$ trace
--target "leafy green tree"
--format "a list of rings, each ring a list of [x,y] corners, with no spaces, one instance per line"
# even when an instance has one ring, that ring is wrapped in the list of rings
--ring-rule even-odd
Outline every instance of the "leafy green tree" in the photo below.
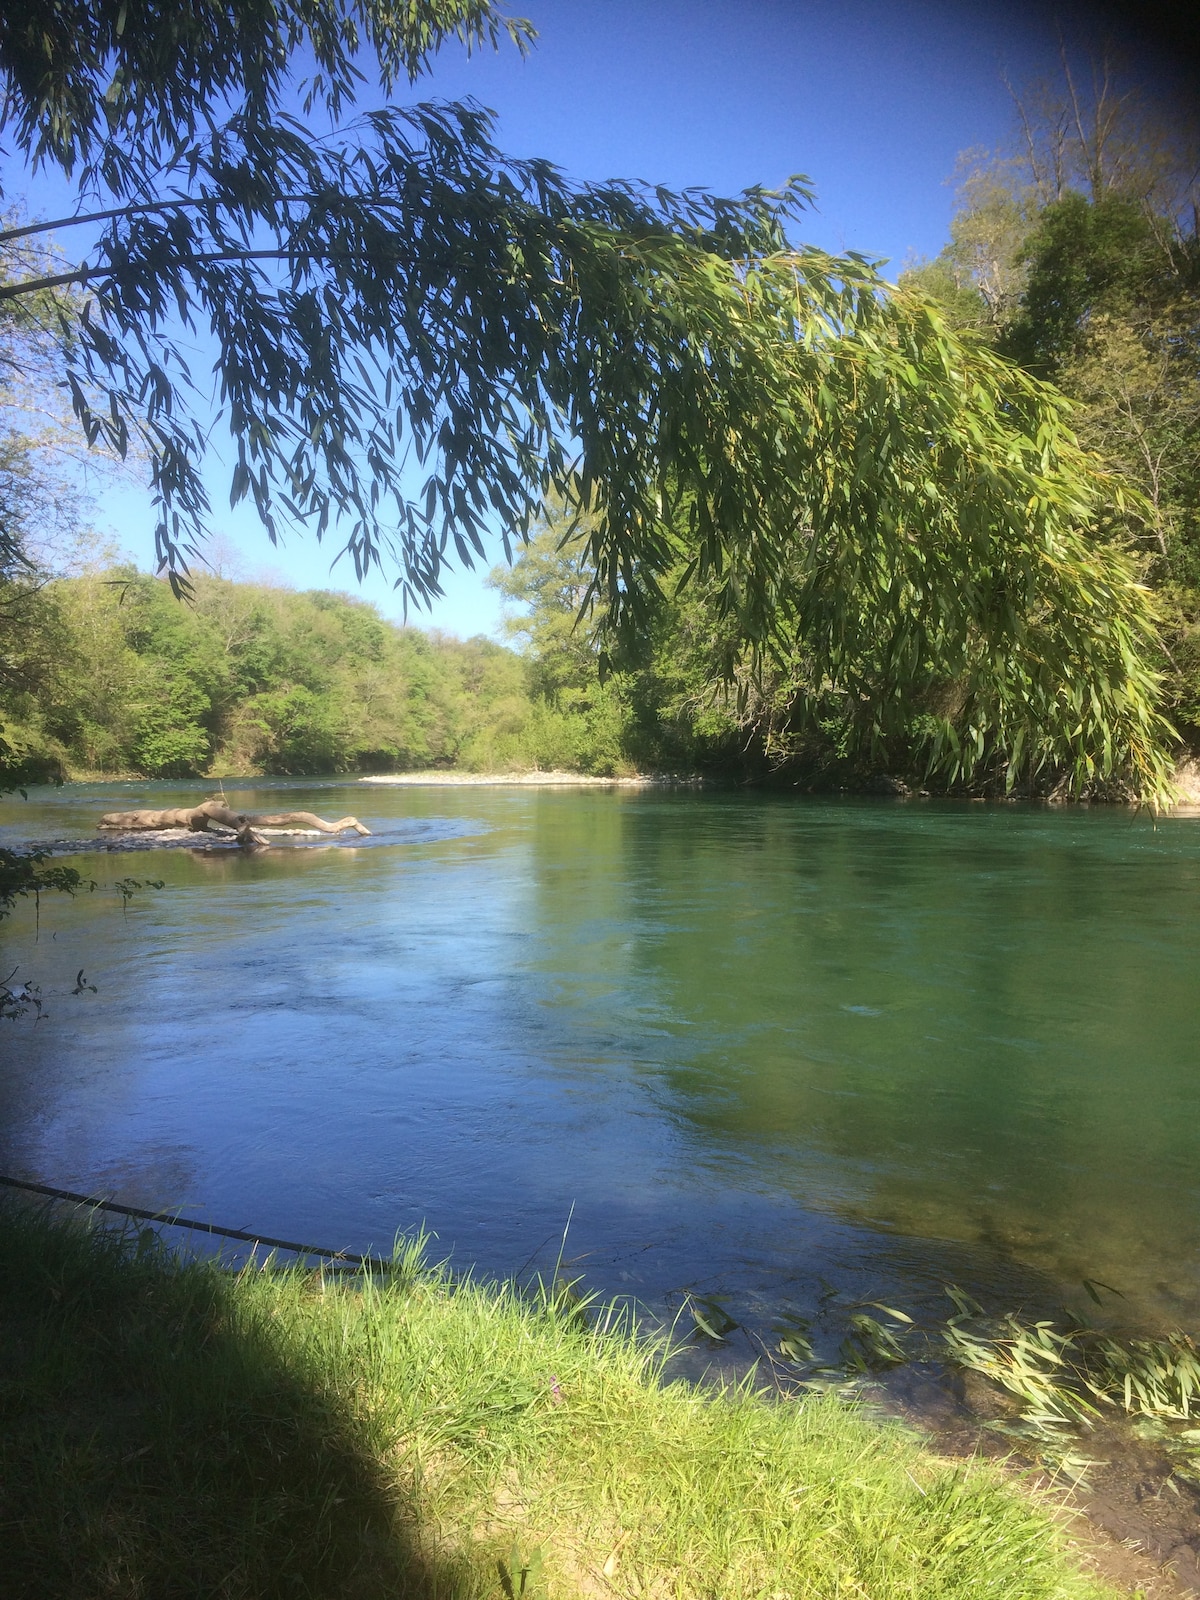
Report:
[[[1127,319],[1162,275],[1161,250],[1150,220],[1136,201],[1118,194],[1107,194],[1094,201],[1080,193],[1069,191],[1042,210],[1021,249],[1028,270],[1018,308],[1003,331],[1000,347],[1025,367],[1046,377],[1058,378],[1066,361],[1079,352],[1097,311]]]
[[[53,384],[61,370],[62,347],[47,325],[61,304],[51,290],[0,309],[0,796],[29,783],[62,776],[62,751],[36,723],[36,692],[57,673],[64,645],[60,614],[45,592],[46,574],[38,560],[50,547],[72,541],[79,533],[83,504],[78,485],[63,469],[64,439],[53,397]],[[0,848],[0,920],[9,914],[18,900],[55,890],[73,893],[81,886],[80,874],[72,867],[47,862],[44,856]],[[36,247],[10,256],[0,268],[0,282],[11,270],[39,272],[45,255]],[[21,1014],[31,1002],[9,989],[6,978],[0,984],[0,1018]]]
[[[598,681],[600,645],[595,622],[578,614],[590,578],[582,545],[570,539],[571,519],[559,509],[512,568],[493,573],[493,583],[526,609],[510,625],[526,642],[531,691],[547,714],[557,714],[560,751],[586,736],[590,762],[620,760],[625,766],[730,772],[761,777],[782,770],[794,781],[859,785],[886,776],[958,790],[1048,792],[1072,781],[1072,749],[1046,742],[1043,725],[1015,736],[1018,753],[1026,736],[1034,741],[1027,767],[1014,774],[1009,742],[995,727],[1009,709],[997,693],[994,668],[974,677],[960,639],[933,636],[925,643],[933,669],[921,695],[887,696],[896,636],[864,615],[839,679],[835,679],[799,629],[791,652],[755,653],[722,606],[719,586],[694,581],[680,586],[656,613],[650,630],[608,659],[607,678]],[[1031,655],[1055,649],[1053,620],[1047,615],[1027,640]],[[607,745],[586,717],[595,705],[604,705],[609,730]],[[1093,768],[1077,780],[1092,793],[1107,793],[1104,775]],[[902,622],[906,595],[892,598]],[[798,592],[804,576],[797,571],[791,586]],[[585,765],[575,753],[569,764]]]
[[[951,222],[949,242],[934,260],[913,263],[901,274],[901,284],[920,290],[939,304],[954,328],[973,331],[994,344],[1019,301],[1025,278],[1023,248],[1037,210],[1036,189],[1015,159],[970,149],[959,156],[957,206]]]
[[[1101,519],[1096,533],[1128,545],[1142,578],[1152,586],[1160,619],[1164,697],[1180,733],[1194,748],[1200,738],[1195,619],[1200,601],[1200,410],[1200,243],[1196,233],[1199,131],[1182,111],[1167,119],[1102,56],[1083,80],[1064,55],[1058,75],[1014,97],[1018,115],[1014,144],[990,157],[970,151],[965,159],[968,177],[945,253],[916,277],[953,317],[972,288],[986,299],[985,270],[958,247],[964,236],[991,237],[1009,285],[989,321],[976,324],[996,346],[1038,374],[1051,376],[1074,402],[1071,421],[1081,443],[1139,495],[1138,517]]]
[[[1159,576],[1192,587],[1200,586],[1200,392],[1195,361],[1187,353],[1197,340],[1186,309],[1179,305],[1149,317],[1105,311],[1091,314],[1086,333],[1060,371],[1060,382],[1080,404],[1078,424],[1082,438],[1108,460],[1119,464],[1144,494],[1152,513],[1146,529],[1157,547]]]
[[[503,16],[491,0],[403,0],[399,5],[367,0],[249,0],[219,8],[193,4],[161,5],[143,0],[76,0],[72,3],[7,6],[0,18],[0,69],[9,81],[16,138],[36,159],[54,162],[70,176],[80,165],[95,162],[103,184],[118,191],[129,181],[143,152],[154,161],[177,144],[181,132],[212,125],[228,105],[240,104],[251,121],[269,123],[290,85],[296,54],[306,52],[313,70],[303,89],[308,107],[319,102],[335,115],[364,81],[358,59],[365,54],[389,95],[401,80],[414,81],[445,42],[456,40],[469,50],[497,44],[503,32],[524,49],[533,35],[528,23]]]

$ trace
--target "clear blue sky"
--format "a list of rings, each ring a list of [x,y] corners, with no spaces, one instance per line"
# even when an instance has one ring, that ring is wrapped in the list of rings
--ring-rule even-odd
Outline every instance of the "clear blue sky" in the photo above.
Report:
[[[834,250],[855,249],[900,266],[909,255],[935,255],[945,240],[953,203],[951,176],[958,151],[973,145],[995,146],[1008,134],[1012,108],[1001,74],[1018,84],[1054,66],[1059,26],[1050,7],[1000,0],[530,0],[511,9],[531,17],[541,38],[524,62],[513,48],[469,60],[449,49],[411,98],[475,98],[499,114],[498,143],[511,154],[546,156],[576,178],[632,177],[729,193],[756,182],[774,186],[794,172],[806,173],[817,190],[817,207],[800,230],[806,240]],[[298,537],[273,550],[251,514],[241,510],[214,520],[239,550],[244,571],[270,568],[298,587],[357,588],[345,562],[329,572],[332,549]],[[412,621],[465,635],[497,629],[500,607],[477,573],[451,577],[446,600]],[[143,565],[152,563],[152,513],[147,499],[129,491],[107,497],[101,518]],[[396,617],[399,603],[387,583],[374,578],[360,591]],[[35,213],[50,204],[49,194],[30,198]]]

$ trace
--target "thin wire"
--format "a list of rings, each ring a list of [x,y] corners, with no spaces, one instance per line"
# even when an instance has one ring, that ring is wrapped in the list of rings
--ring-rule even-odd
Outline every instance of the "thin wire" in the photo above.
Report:
[[[389,1271],[395,1264],[388,1259],[284,1240],[250,1232],[222,1227],[208,1222],[184,1218],[172,1213],[156,1212],[0,1175],[0,1185],[108,1211],[143,1220],[286,1250],[301,1255],[314,1255],[355,1266]]]

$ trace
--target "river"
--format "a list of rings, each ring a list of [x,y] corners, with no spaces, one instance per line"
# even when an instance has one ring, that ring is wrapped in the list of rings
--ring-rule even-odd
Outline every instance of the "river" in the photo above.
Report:
[[[1084,1279],[1123,1322],[1162,1328],[1200,1320],[1200,820],[1091,809],[830,798],[708,790],[384,789],[330,780],[226,785],[234,806],[357,813],[373,831],[370,840],[287,842],[260,855],[179,850],[72,856],[97,891],[22,909],[0,929],[4,966],[42,984],[46,1016],[0,1024],[0,1172],[339,1248],[388,1248],[397,1230],[431,1229],[431,1254],[490,1276],[552,1270],[559,1252],[588,1286],[670,1316],[687,1295],[717,1297],[732,1319],[765,1338],[779,1318],[806,1318],[832,1343],[845,1308],[873,1298],[932,1316],[953,1281],[993,1305],[1089,1304]],[[0,802],[0,841],[88,837],[101,810],[196,800],[197,785],[109,784],[36,791]],[[162,878],[122,907],[115,879]],[[98,992],[70,993],[80,967]]]

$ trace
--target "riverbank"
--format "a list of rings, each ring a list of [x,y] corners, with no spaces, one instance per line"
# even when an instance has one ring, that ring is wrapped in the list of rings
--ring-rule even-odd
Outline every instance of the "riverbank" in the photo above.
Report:
[[[483,787],[618,788],[688,787],[734,785],[745,787],[745,781],[717,774],[707,776],[649,773],[615,776],[601,776],[561,770],[508,772],[469,772],[452,768],[392,774],[363,776],[351,781],[363,785],[385,787]],[[1174,804],[1164,809],[1166,815],[1200,815],[1200,761],[1190,759],[1179,766],[1171,780],[1179,796]],[[888,777],[876,777],[837,792],[901,799],[931,799],[929,792]],[[1058,803],[1043,795],[942,796],[936,798],[965,798],[1009,804],[1024,802]],[[1103,802],[1126,805],[1128,801]]]
[[[479,771],[446,767],[393,773],[365,775],[314,773],[307,776],[315,784],[340,783],[381,787],[430,787],[637,788],[762,787],[794,792],[862,795],[900,799],[969,799],[981,802],[1067,804],[1044,794],[936,794],[896,778],[878,775],[853,783],[829,784],[815,788],[780,775],[760,775],[752,785],[744,776],[730,773],[645,772],[603,775],[560,769],[533,769],[509,771]],[[1178,765],[1171,779],[1178,800],[1164,814],[1194,815],[1200,812],[1200,758],[1190,756]],[[242,789],[277,779],[268,773],[249,771],[237,774],[209,775],[177,780],[200,789],[219,785]],[[67,784],[147,784],[152,780],[137,772],[106,772],[72,769],[60,782]],[[1133,803],[1116,799],[1097,803],[1123,806]]]
[[[464,1600],[494,1596],[825,1597],[1093,1600],[1116,1593],[1082,1574],[1051,1509],[980,1461],[952,1465],[926,1454],[905,1434],[834,1398],[771,1399],[744,1385],[718,1393],[660,1381],[663,1353],[613,1317],[588,1318],[567,1292],[523,1298],[510,1289],[453,1282],[407,1250],[388,1279],[360,1282],[299,1270],[233,1273],[168,1256],[155,1242],[51,1221],[21,1205],[0,1212],[0,1353],[6,1381],[0,1444],[7,1591],[15,1597],[92,1593],[244,1597],[291,1593]]]
[[[397,787],[429,785],[451,787],[476,786],[591,787],[603,788],[668,786],[679,783],[696,784],[701,780],[695,778],[679,779],[668,775],[638,774],[619,776],[601,776],[562,770],[478,773],[448,769],[362,777],[357,780],[360,784]]]

